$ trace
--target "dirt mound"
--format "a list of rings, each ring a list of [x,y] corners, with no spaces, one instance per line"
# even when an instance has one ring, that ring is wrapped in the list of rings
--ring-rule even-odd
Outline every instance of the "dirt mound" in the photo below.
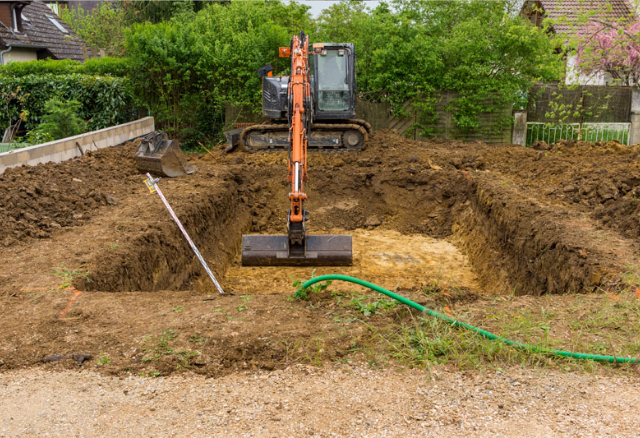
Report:
[[[88,152],[82,157],[60,163],[48,163],[35,166],[23,166],[6,170],[0,177],[0,221],[4,224],[0,231],[0,241],[5,247],[27,238],[46,238],[56,231],[62,228],[80,225],[96,213],[96,209],[102,206],[116,206],[122,193],[127,191],[126,186],[127,179],[136,176],[138,172],[131,157],[135,149],[135,144]]]
[[[484,155],[488,168],[512,177],[514,184],[535,189],[539,198],[562,202],[589,214],[592,218],[600,220],[602,224],[625,235],[636,239],[640,237],[640,203],[637,199],[640,195],[640,164],[639,151],[637,147],[622,145],[616,142],[594,143],[571,141],[563,141],[547,146],[547,150],[535,150],[521,147],[511,146],[488,148]]]

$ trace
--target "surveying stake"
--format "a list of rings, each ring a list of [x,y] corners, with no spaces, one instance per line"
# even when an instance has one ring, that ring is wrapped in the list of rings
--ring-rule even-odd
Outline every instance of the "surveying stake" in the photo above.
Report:
[[[188,242],[197,257],[212,281],[221,295],[225,293],[211,271],[206,262],[193,242],[186,231],[157,184],[161,178],[153,179],[151,175],[147,173],[147,180],[145,180],[145,184],[151,193],[157,193],[163,202],[175,222]]]

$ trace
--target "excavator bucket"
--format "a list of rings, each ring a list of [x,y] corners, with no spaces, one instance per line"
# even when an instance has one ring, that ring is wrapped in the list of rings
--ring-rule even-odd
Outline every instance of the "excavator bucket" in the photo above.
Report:
[[[297,254],[290,250],[288,235],[242,235],[242,265],[247,266],[351,266],[353,260],[352,237],[348,235],[306,235],[306,248]]]
[[[180,142],[176,140],[169,140],[165,133],[160,133],[143,140],[134,156],[137,166],[140,171],[168,177],[176,177],[194,173],[198,169],[187,162],[186,158],[180,147]]]

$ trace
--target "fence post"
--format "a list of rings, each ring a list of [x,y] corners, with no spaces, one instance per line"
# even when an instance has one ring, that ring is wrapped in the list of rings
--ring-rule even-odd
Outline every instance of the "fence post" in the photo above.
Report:
[[[629,145],[634,145],[640,143],[640,90],[634,89],[632,93],[631,115],[630,117],[629,140]]]
[[[514,123],[512,133],[512,143],[517,145],[526,146],[527,124],[527,111],[515,111],[514,114]]]

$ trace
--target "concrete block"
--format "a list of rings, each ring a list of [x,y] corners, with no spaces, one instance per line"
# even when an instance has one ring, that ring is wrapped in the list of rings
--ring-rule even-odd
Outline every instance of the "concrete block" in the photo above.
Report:
[[[629,132],[629,145],[635,145],[640,143],[640,112],[636,113],[632,113],[631,116]]]
[[[84,152],[117,145],[155,130],[155,125],[153,117],[146,117],[139,120],[71,137],[0,154],[0,175],[8,168],[23,165],[34,165],[47,162],[59,162],[81,156]]]
[[[512,143],[517,145],[526,146],[527,120],[527,111],[518,111],[514,113],[514,122],[512,134]]]

